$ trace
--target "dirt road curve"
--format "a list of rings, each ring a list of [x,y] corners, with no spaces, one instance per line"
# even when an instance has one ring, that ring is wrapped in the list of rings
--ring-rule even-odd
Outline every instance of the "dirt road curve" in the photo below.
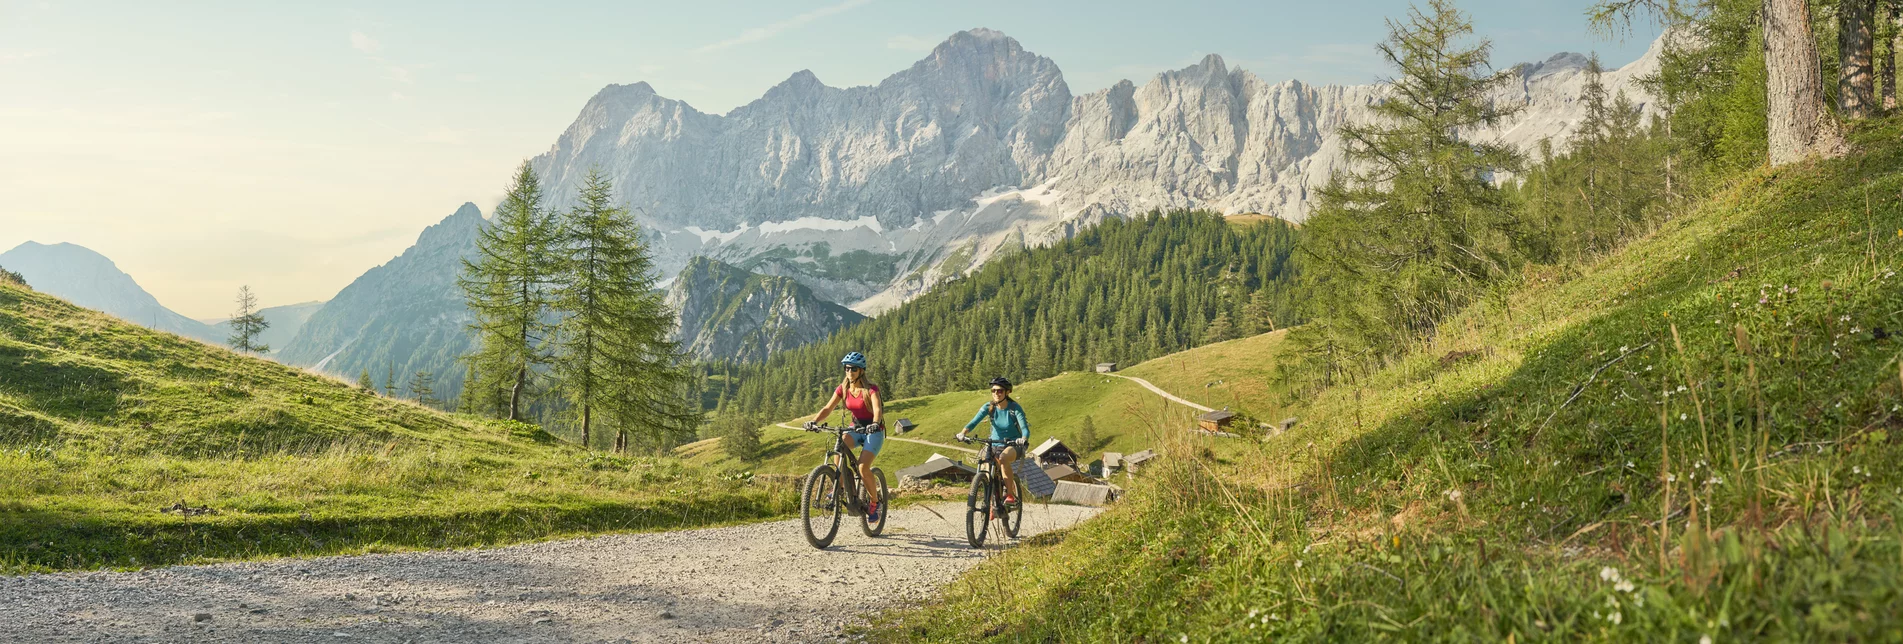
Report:
[[[848,516],[832,549],[818,552],[804,542],[794,521],[665,533],[618,535],[481,550],[427,552],[177,567],[133,573],[83,573],[0,578],[0,642],[446,642],[804,642],[834,638],[853,616],[925,597],[998,546],[975,552],[964,543],[962,504],[946,503],[895,511],[884,538],[866,538]],[[1026,507],[1024,536],[1071,525],[1095,514],[1095,508],[1033,505]]]

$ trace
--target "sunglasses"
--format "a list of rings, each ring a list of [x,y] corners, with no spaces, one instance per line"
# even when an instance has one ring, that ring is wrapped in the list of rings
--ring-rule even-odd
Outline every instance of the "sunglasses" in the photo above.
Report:
[[[859,367],[851,366],[845,366],[844,369],[846,371],[863,371],[863,369]]]
[[[1006,393],[1009,391],[1004,389],[995,388],[990,390],[993,394],[1000,393]]]

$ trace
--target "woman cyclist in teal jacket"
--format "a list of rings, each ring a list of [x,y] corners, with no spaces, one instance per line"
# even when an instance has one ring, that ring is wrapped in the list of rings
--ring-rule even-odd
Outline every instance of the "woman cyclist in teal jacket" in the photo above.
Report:
[[[1019,488],[1012,465],[1018,458],[1022,457],[1030,437],[1030,427],[1022,407],[1011,397],[1012,383],[1004,377],[996,377],[991,382],[991,400],[985,404],[957,436],[960,441],[967,440],[967,433],[988,419],[990,423],[990,439],[996,441],[1010,441],[1010,445],[1001,448],[986,446],[986,450],[999,449],[998,460],[1005,485],[1006,504],[1017,504],[1016,492]]]

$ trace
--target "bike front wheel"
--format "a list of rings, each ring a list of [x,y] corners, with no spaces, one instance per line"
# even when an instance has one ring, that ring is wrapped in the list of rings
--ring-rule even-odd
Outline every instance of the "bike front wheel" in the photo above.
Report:
[[[801,487],[800,497],[801,503],[800,512],[804,535],[809,544],[818,549],[829,547],[836,535],[840,524],[840,515],[844,502],[840,495],[839,474],[832,465],[820,465],[811,471]]]
[[[1007,535],[1011,538],[1018,538],[1022,524],[1024,506],[1026,499],[1021,481],[1014,492],[1017,503],[1001,507],[999,517]]]
[[[987,474],[980,472],[974,476],[968,497],[967,528],[968,542],[973,549],[982,547],[991,520],[992,502]]]
[[[891,511],[889,494],[887,488],[885,475],[881,468],[874,467],[871,471],[873,478],[869,483],[878,491],[879,502],[882,506],[879,513],[879,518],[877,522],[869,521],[863,514],[861,518],[863,532],[869,537],[876,537],[881,535]]]

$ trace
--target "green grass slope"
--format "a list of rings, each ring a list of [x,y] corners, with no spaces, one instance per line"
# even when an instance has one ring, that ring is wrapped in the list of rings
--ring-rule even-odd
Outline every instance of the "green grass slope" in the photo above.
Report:
[[[0,572],[142,566],[248,557],[479,545],[600,531],[672,528],[771,516],[785,511],[791,497],[703,474],[669,459],[628,459],[592,454],[562,443],[531,426],[452,416],[404,402],[389,400],[335,381],[130,324],[9,284],[0,284]],[[179,504],[210,507],[217,513],[187,516],[159,509]]]
[[[1303,424],[1237,459],[1175,445],[1126,503],[1068,534],[1007,552],[956,583],[937,604],[886,616],[875,634],[889,640],[991,641],[1547,641],[1903,641],[1903,532],[1896,520],[1903,507],[1903,344],[1903,142],[1903,123],[1888,120],[1858,132],[1859,153],[1850,158],[1756,173],[1612,255],[1584,267],[1531,273],[1518,291],[1449,319],[1439,335],[1361,381],[1298,398]]]
[[[1034,445],[1054,435],[1088,459],[1098,459],[1103,452],[1136,452],[1153,446],[1164,429],[1181,430],[1191,426],[1188,409],[1168,402],[1129,380],[1092,373],[1070,372],[1052,378],[1020,384],[1013,393],[1025,409],[1032,428]],[[802,474],[816,465],[830,444],[827,436],[768,425],[763,431],[763,457],[756,463],[745,463],[732,459],[721,449],[717,438],[682,446],[677,452],[689,463],[725,470],[748,470],[765,474]],[[963,391],[892,401],[885,406],[889,427],[906,417],[919,425],[914,432],[893,436],[962,447],[954,437],[989,398],[988,391]],[[943,448],[888,439],[877,462],[889,473],[924,462],[934,451],[957,459],[961,454]],[[1082,445],[1079,434],[1084,416],[1090,416],[1099,441],[1095,446]],[[835,425],[842,416],[843,408],[828,420]],[[796,426],[810,416],[784,422]]]
[[[1142,378],[1171,393],[1213,408],[1227,408],[1242,412],[1261,422],[1278,422],[1287,416],[1283,413],[1291,407],[1276,393],[1276,353],[1287,333],[1286,329],[1274,332],[1207,345],[1145,361],[1122,370],[1123,375]]]

